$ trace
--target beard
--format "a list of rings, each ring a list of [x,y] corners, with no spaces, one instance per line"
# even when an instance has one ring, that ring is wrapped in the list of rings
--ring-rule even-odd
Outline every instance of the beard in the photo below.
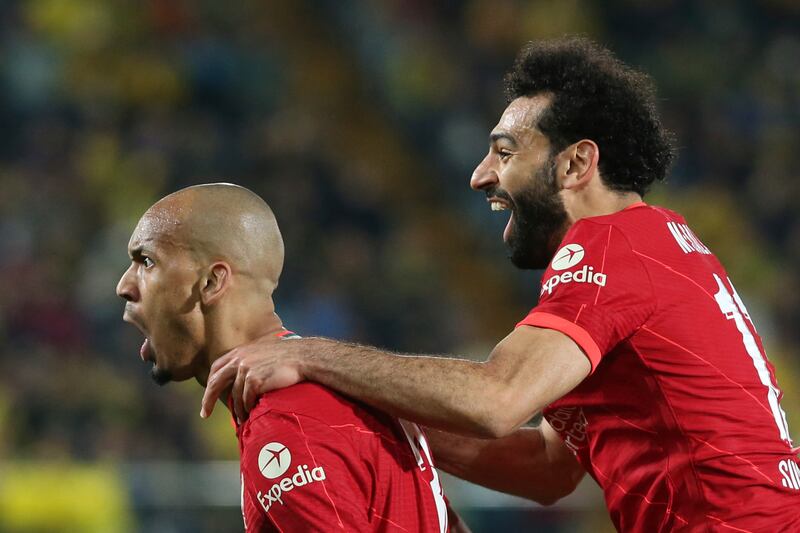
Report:
[[[513,202],[513,221],[507,242],[509,250],[509,258],[518,269],[544,269],[550,261],[567,227],[568,216],[557,187],[555,159],[551,157],[547,163],[535,171],[531,179],[531,186],[513,199],[506,192],[505,196]]]
[[[150,375],[154,382],[160,386],[166,385],[168,383],[173,380],[173,376],[169,370],[159,368],[154,364],[150,372]]]

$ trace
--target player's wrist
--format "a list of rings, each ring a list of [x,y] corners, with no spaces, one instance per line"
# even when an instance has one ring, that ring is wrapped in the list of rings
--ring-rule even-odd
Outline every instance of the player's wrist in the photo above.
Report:
[[[323,358],[319,355],[324,353],[325,347],[325,339],[315,338],[303,338],[301,339],[287,341],[291,346],[291,351],[289,355],[290,364],[302,380],[315,380],[317,376],[321,374],[324,366]]]

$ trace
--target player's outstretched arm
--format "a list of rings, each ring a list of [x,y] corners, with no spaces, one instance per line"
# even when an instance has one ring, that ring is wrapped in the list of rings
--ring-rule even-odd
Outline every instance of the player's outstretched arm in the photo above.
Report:
[[[435,428],[463,434],[494,438],[506,436],[551,402],[569,392],[590,373],[590,363],[576,343],[558,331],[527,326],[517,328],[497,345],[485,363],[439,357],[399,355],[370,347],[317,338],[310,338],[285,341],[263,338],[233,350],[213,363],[203,402],[201,415],[209,414],[221,393],[232,384],[232,396],[237,416],[243,419],[259,394],[307,379],[319,382],[390,413]]]
[[[520,428],[510,435],[500,439],[477,439],[429,429],[426,434],[437,467],[455,476],[491,489],[530,499],[544,505],[549,505],[573,492],[586,472],[557,434],[545,420],[536,428]]]

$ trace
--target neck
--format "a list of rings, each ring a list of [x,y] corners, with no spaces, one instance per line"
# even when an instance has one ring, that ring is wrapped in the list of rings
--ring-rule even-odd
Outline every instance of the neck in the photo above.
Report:
[[[216,316],[208,316],[206,328],[207,348],[195,376],[197,380],[204,388],[207,384],[211,365],[219,358],[236,347],[249,343],[261,337],[277,334],[285,330],[280,318],[275,312],[271,300],[267,308],[258,310],[249,309],[245,306],[238,307],[225,312],[218,310]],[[227,390],[221,399],[225,401],[228,395]]]
[[[606,190],[599,194],[586,194],[576,195],[572,198],[567,207],[567,211],[570,216],[570,223],[573,223],[583,218],[590,217],[608,215],[621,211],[630,206],[642,201],[642,197],[638,194],[633,192],[621,193]],[[565,206],[568,200],[565,197]]]

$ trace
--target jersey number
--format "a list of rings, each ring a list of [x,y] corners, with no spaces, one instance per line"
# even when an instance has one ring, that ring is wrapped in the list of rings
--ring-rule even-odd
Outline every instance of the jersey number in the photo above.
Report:
[[[731,289],[730,293],[723,282],[717,275],[713,274],[720,290],[714,295],[721,311],[727,320],[733,320],[742,337],[743,344],[754,365],[761,382],[767,389],[767,397],[770,409],[780,434],[781,439],[787,442],[791,446],[791,440],[786,420],[786,415],[779,403],[780,391],[774,384],[767,363],[765,356],[760,349],[753,335],[747,326],[745,318],[752,323],[750,316],[738,294],[728,278]]]
[[[400,424],[412,450],[418,466],[425,475],[425,479],[429,480],[435,503],[439,520],[440,532],[444,533],[448,530],[447,507],[438,474],[433,465],[426,437],[419,427],[415,424],[404,420],[400,420]]]

